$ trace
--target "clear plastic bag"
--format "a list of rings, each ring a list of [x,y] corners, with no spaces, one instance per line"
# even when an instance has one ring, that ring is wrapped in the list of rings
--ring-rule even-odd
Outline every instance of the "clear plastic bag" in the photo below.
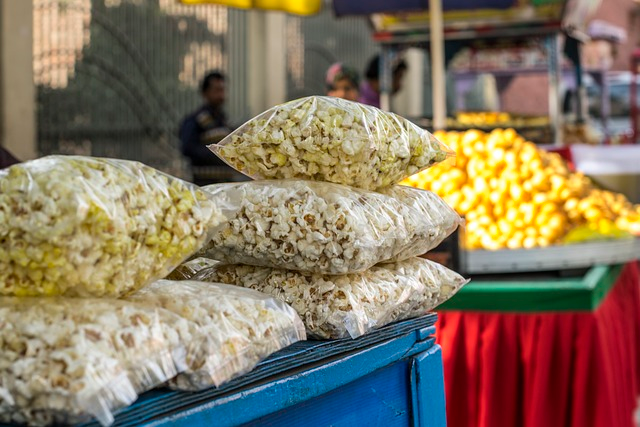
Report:
[[[374,190],[391,185],[453,155],[451,151],[426,131],[407,120],[392,113],[358,103],[332,97],[313,96],[288,102],[272,108],[252,119],[217,144],[209,145],[210,149],[231,166],[254,179],[284,179],[295,178],[330,182]]]
[[[245,264],[289,269],[311,273],[344,274],[364,271],[379,262],[392,259],[401,252],[406,255],[415,244],[424,247],[439,242],[434,236],[443,236],[452,229],[449,222],[459,221],[459,217],[445,204],[447,218],[451,220],[444,225],[434,212],[435,223],[423,211],[431,209],[428,200],[420,211],[413,207],[417,202],[408,196],[405,201],[379,193],[331,183],[299,180],[270,181],[266,180],[212,185],[204,188],[218,205],[234,206],[234,212],[227,216],[231,219],[219,228],[198,255],[232,264]],[[426,242],[416,243],[416,239],[422,239],[431,234],[435,235]]]
[[[202,257],[198,257],[185,262],[180,265],[169,274],[165,279],[168,280],[188,280],[201,270],[211,267],[219,263],[219,261],[214,260]]]
[[[257,363],[273,353],[295,342],[306,339],[304,325],[295,311],[283,302],[272,297],[253,290],[228,285],[189,281],[174,282],[165,280],[160,280],[128,297],[129,300],[140,301],[165,308],[197,324],[200,328],[191,342],[187,343],[187,369],[168,384],[172,387],[180,390],[195,391],[222,384],[253,369]]]
[[[273,296],[291,305],[303,320],[309,336],[320,339],[355,338],[377,328],[396,321],[423,315],[455,294],[467,281],[460,275],[434,262],[421,258],[413,258],[394,263],[378,265],[363,273],[335,276],[315,274],[307,275],[289,270],[241,265],[219,265],[201,271],[193,279],[198,280],[227,283],[250,288]]]
[[[188,342],[196,331],[195,325],[166,310],[120,300],[107,299],[39,298],[2,297],[0,301],[0,423],[13,423],[35,425],[70,424],[86,421],[94,416],[103,426],[113,423],[113,412],[134,402],[138,394],[165,382],[185,368],[185,355],[183,342]]]
[[[207,239],[212,228],[224,220],[221,210],[197,187],[137,162],[76,156],[50,156],[13,166],[0,172],[0,295],[23,296],[120,296],[165,276],[184,260],[198,250]]]
[[[405,215],[404,219],[406,228],[413,231],[405,246],[391,259],[396,261],[422,255],[435,248],[458,228],[463,223],[463,219],[441,198],[436,194],[430,191],[399,185],[395,185],[379,191],[384,194],[390,196],[417,211],[420,215]]]

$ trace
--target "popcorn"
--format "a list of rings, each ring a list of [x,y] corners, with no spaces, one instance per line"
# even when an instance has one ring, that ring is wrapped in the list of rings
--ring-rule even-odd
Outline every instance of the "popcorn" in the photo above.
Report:
[[[184,350],[182,342],[190,342],[196,326],[166,310],[119,300],[97,299],[33,298],[2,297],[0,301],[0,423],[16,423],[33,425],[68,424],[85,421],[94,416],[105,426],[113,422],[113,411],[132,404],[138,394],[165,382],[184,368]]]
[[[289,102],[272,108],[246,123],[218,144],[207,146],[232,167],[255,179],[279,179],[296,178],[330,182],[374,190],[391,185],[432,165],[445,159],[453,153],[425,130],[394,114],[369,106],[333,97],[312,96]]]
[[[191,278],[198,272],[203,269],[211,267],[218,263],[218,261],[213,260],[206,258],[201,257],[192,259],[180,265],[164,279],[171,280],[187,280]]]
[[[253,289],[268,294],[289,304],[295,309],[303,320],[309,336],[321,339],[350,337],[355,338],[392,322],[423,315],[454,295],[467,281],[456,273],[438,264],[422,258],[412,258],[400,262],[378,265],[363,273],[337,276],[314,274],[305,274],[288,270],[242,265],[219,265],[200,271],[193,280],[228,283]]]
[[[194,391],[220,385],[253,369],[257,363],[271,354],[295,342],[306,339],[304,325],[294,310],[284,303],[271,297],[252,290],[227,285],[188,281],[175,282],[164,280],[160,280],[130,296],[128,300],[144,302],[162,307],[196,323],[200,328],[191,341],[187,343],[187,370],[170,382],[170,386],[181,390]]]
[[[221,211],[196,186],[169,176],[137,162],[76,156],[50,156],[13,166],[0,172],[0,295],[25,296],[105,296],[118,297],[167,274],[187,257],[197,251],[206,240],[210,230],[224,220]]]
[[[395,185],[379,191],[382,193],[392,197],[417,211],[420,215],[405,215],[404,220],[407,228],[415,232],[404,248],[399,251],[397,255],[391,259],[395,261],[407,259],[415,256],[422,255],[435,248],[458,228],[463,222],[462,218],[441,198],[433,192],[399,185]]]
[[[395,189],[392,194],[402,196],[399,199],[378,193],[330,183],[296,180],[279,181],[255,181],[212,185],[203,188],[217,204],[235,207],[234,214],[229,215],[230,220],[219,228],[198,255],[224,262],[284,268],[313,273],[343,274],[363,271],[377,263],[400,255],[404,258],[421,254],[436,246],[454,229],[460,217],[443,202],[431,203],[439,198],[434,194],[408,188]]]

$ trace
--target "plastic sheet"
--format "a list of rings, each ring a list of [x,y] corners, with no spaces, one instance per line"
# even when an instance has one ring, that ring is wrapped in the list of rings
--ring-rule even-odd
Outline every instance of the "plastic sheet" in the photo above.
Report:
[[[331,183],[299,180],[267,181],[211,185],[204,188],[218,205],[229,205],[235,213],[228,216],[230,220],[216,231],[198,255],[228,263],[245,264],[289,269],[312,273],[333,274],[344,274],[363,271],[378,263],[400,255],[404,258],[421,254],[434,247],[453,231],[460,220],[459,216],[434,194],[404,187],[388,190],[399,198],[379,193]]]
[[[422,258],[413,258],[399,262],[378,265],[363,273],[335,276],[315,274],[307,275],[289,270],[241,265],[218,265],[198,273],[194,279],[232,284],[247,287],[273,296],[291,305],[303,320],[309,336],[320,339],[358,337],[374,329],[396,321],[419,316],[428,312],[454,295],[467,281],[461,276],[443,266]]]
[[[294,310],[284,303],[272,297],[253,290],[228,285],[189,281],[176,282],[164,280],[160,280],[130,296],[128,300],[139,301],[165,308],[197,324],[199,329],[187,346],[186,360],[188,365],[185,371],[170,382],[170,386],[181,390],[196,391],[220,385],[235,377],[250,371],[260,361],[272,353],[300,340],[306,339],[304,325]]]
[[[405,215],[403,219],[408,230],[415,230],[405,246],[391,260],[402,260],[417,256],[422,255],[435,248],[457,229],[464,221],[445,201],[436,194],[430,191],[399,185],[395,185],[379,191],[384,194],[392,197],[396,200],[412,208],[420,214],[416,215]]]
[[[132,403],[140,393],[167,381],[184,368],[184,348],[182,343],[190,341],[196,329],[193,324],[166,310],[120,300],[105,299],[38,298],[3,297],[0,301],[0,422],[36,425],[69,424],[85,421],[94,416],[104,426],[113,422],[113,412]]]
[[[76,156],[50,156],[13,166],[0,172],[0,295],[25,296],[121,296],[166,275],[186,258],[198,250],[207,239],[210,230],[223,220],[221,212],[198,187],[167,175],[137,162]]]
[[[382,188],[399,182],[403,179],[445,159],[453,153],[426,131],[407,120],[392,113],[358,103],[332,97],[314,96],[292,101],[272,108],[250,120],[219,143],[210,145],[210,149],[231,166],[254,179],[282,179],[295,178],[330,182],[368,189]]]
[[[187,280],[193,277],[197,273],[202,270],[213,266],[218,263],[218,261],[202,257],[198,257],[185,262],[180,265],[165,278],[167,280]]]

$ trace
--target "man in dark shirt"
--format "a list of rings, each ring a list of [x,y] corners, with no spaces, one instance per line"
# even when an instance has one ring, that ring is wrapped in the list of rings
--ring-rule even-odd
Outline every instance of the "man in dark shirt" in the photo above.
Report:
[[[222,73],[215,71],[207,74],[202,81],[201,90],[205,103],[202,107],[185,118],[181,124],[179,132],[179,137],[181,141],[181,152],[191,160],[194,178],[194,182],[199,185],[204,185],[212,183],[238,180],[240,174],[227,165],[208,149],[206,145],[218,143],[231,132],[223,108],[225,100],[225,78]]]

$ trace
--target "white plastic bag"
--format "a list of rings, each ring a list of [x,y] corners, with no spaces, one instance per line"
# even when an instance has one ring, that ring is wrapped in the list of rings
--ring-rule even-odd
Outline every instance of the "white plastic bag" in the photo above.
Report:
[[[181,264],[168,275],[165,279],[168,280],[188,280],[194,276],[198,272],[206,268],[216,265],[219,261],[201,257],[198,257],[185,262]]]
[[[378,265],[363,273],[335,276],[315,274],[307,275],[295,271],[243,265],[219,265],[200,271],[193,279],[232,284],[247,287],[273,296],[291,305],[303,320],[309,336],[320,339],[356,337],[392,322],[419,316],[425,314],[455,294],[467,281],[456,273],[434,262],[421,258],[412,258],[400,262]]]
[[[430,191],[399,185],[396,185],[380,190],[381,193],[392,197],[403,204],[412,208],[420,214],[416,215],[404,215],[405,227],[409,230],[414,230],[404,247],[394,256],[391,260],[403,260],[424,254],[435,248],[458,228],[463,222],[462,218],[441,198],[436,194]]]
[[[231,166],[254,179],[281,179],[296,178],[330,182],[368,189],[377,189],[391,185],[432,165],[445,159],[453,153],[426,131],[407,120],[392,113],[358,103],[332,97],[312,96],[285,103],[272,108],[252,119],[217,144],[209,145],[210,149]]]
[[[223,220],[221,212],[196,186],[172,177],[137,162],[76,156],[49,156],[0,170],[0,284],[0,295],[23,296],[120,296],[164,276],[202,246],[212,228]]]
[[[192,341],[187,343],[187,369],[170,382],[170,386],[182,390],[194,391],[220,385],[253,369],[256,364],[271,354],[295,342],[306,339],[304,325],[294,310],[284,303],[272,297],[253,290],[228,285],[189,281],[175,282],[161,279],[127,298],[133,301],[139,301],[165,308],[197,324],[199,328]]]
[[[299,180],[266,181],[211,185],[203,188],[218,205],[234,206],[234,212],[228,215],[229,221],[219,228],[198,255],[228,263],[264,266],[289,269],[312,273],[343,274],[361,272],[382,261],[393,259],[399,255],[405,258],[423,253],[439,244],[455,227],[460,220],[458,215],[443,202],[430,203],[440,199],[434,194],[408,188],[388,191],[403,197],[397,198],[379,193],[331,183]]]
[[[39,298],[2,297],[0,301],[0,422],[35,425],[70,424],[85,421],[94,416],[104,426],[113,422],[113,412],[132,403],[140,393],[163,383],[176,375],[185,366],[183,342],[188,342],[196,329],[194,325],[166,310],[120,300],[105,299]]]

